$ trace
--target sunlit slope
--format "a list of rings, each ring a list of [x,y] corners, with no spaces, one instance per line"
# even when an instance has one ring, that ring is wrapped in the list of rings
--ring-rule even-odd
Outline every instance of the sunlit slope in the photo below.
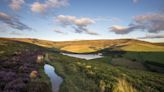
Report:
[[[163,52],[164,50],[164,46],[159,44],[160,43],[152,43],[138,40],[130,39],[125,39],[109,40],[90,40],[74,41],[68,41],[56,42],[44,40],[32,39],[25,39],[15,38],[10,40],[14,40],[21,41],[31,43],[41,46],[52,48],[54,48],[65,51],[77,53],[84,53],[95,52],[104,49],[109,49],[113,51],[117,50],[126,51],[131,51],[148,52],[154,52],[152,51]]]
[[[78,53],[95,52],[103,49],[107,49],[105,48],[112,50],[127,51],[144,52],[163,52],[164,50],[164,46],[158,44],[146,42],[144,41],[135,40],[127,39],[122,39],[118,40],[101,40],[85,41],[79,41],[69,42],[65,42],[65,44],[64,45],[60,47],[60,51],[61,50],[72,52]]]
[[[62,48],[61,49],[61,50],[66,51],[72,52],[81,53],[94,52],[97,50],[90,48],[90,45],[69,45],[71,46],[66,46]]]
[[[7,38],[7,39],[19,41],[26,42],[34,44],[45,47],[58,47],[56,44],[56,42],[44,40],[35,39],[27,38]]]
[[[132,40],[130,41],[125,43],[119,46],[117,46],[113,49],[116,50],[131,51],[133,51],[138,52],[136,51],[141,52],[146,52],[153,51],[151,52],[155,51],[159,51],[157,52],[164,51],[164,46],[156,44],[152,43],[154,44],[150,43],[137,40]]]

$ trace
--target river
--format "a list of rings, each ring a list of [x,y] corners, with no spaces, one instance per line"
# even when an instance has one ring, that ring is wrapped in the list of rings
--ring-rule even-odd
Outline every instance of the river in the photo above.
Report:
[[[51,81],[52,88],[52,92],[59,92],[59,90],[60,86],[63,81],[63,79],[59,76],[56,74],[55,69],[54,67],[48,64],[45,64],[44,66],[44,70],[46,74],[47,74]]]

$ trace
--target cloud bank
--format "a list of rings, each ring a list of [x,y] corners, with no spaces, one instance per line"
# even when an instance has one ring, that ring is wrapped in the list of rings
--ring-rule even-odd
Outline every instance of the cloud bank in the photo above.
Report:
[[[56,17],[55,18],[56,22],[57,22],[61,25],[65,27],[70,26],[73,28],[76,33],[84,33],[82,32],[92,35],[98,35],[98,33],[91,31],[86,27],[88,26],[95,23],[95,21],[89,18],[84,18],[86,17],[80,18],[78,18],[74,16],[70,16],[60,15]]]
[[[0,21],[5,24],[6,24],[10,27],[18,30],[31,30],[33,29],[23,23],[21,22],[20,21],[20,20],[7,14],[3,12],[0,12]]]
[[[163,27],[164,23],[164,13],[153,13],[149,14],[137,16],[134,17],[133,20],[129,25],[130,26],[125,27],[117,25],[115,25],[111,26],[109,30],[117,34],[125,34],[129,33],[133,31],[140,30],[147,31],[151,33],[157,33],[163,31],[164,31],[164,25]]]
[[[43,3],[38,2],[34,2],[31,6],[31,11],[34,12],[38,13],[42,13],[46,12],[47,9],[53,8],[57,8],[65,6],[69,5],[68,4],[68,0],[47,0]]]

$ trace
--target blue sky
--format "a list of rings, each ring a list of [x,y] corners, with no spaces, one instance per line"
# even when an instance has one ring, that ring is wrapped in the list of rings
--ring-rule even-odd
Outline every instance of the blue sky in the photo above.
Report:
[[[164,0],[0,0],[0,37],[6,37],[29,38],[35,38],[55,41],[72,40],[97,39],[113,39],[132,38],[156,42],[164,41]]]

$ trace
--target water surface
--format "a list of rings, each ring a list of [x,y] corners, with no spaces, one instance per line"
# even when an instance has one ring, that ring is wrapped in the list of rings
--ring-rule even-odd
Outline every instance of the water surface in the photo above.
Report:
[[[59,92],[59,90],[60,86],[63,81],[63,79],[55,73],[55,68],[52,66],[48,64],[45,64],[44,66],[44,70],[46,74],[47,74],[51,81],[52,88],[52,92]]]
[[[61,54],[65,55],[78,58],[85,59],[87,60],[99,58],[103,57],[101,53],[95,54],[73,54],[67,53],[63,53]]]

